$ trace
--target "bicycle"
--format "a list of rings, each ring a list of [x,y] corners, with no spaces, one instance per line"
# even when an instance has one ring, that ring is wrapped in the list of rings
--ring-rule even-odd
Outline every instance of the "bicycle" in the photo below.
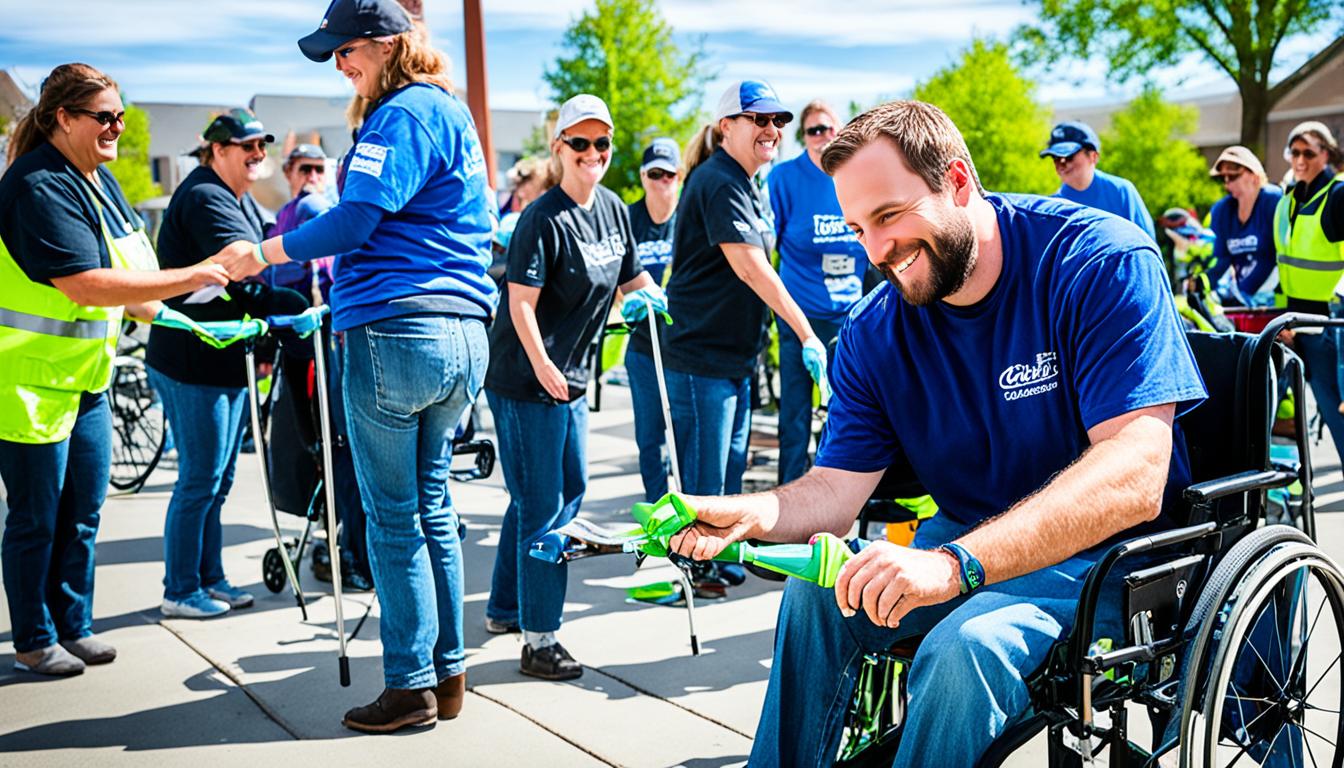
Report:
[[[112,457],[110,483],[115,490],[132,494],[140,491],[162,457],[168,434],[167,424],[163,410],[149,382],[144,361],[146,341],[134,335],[139,328],[133,320],[127,320],[124,324],[113,366],[112,383],[108,391],[112,415]]]

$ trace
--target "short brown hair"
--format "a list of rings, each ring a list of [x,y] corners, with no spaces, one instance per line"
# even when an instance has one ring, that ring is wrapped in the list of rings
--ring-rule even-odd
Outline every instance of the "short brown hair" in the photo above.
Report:
[[[863,147],[881,138],[889,139],[901,152],[907,165],[935,192],[942,192],[946,185],[946,172],[951,163],[958,159],[965,161],[978,190],[984,192],[972,159],[961,133],[946,114],[935,106],[919,101],[908,100],[885,103],[865,112],[846,125],[821,153],[821,168],[831,175]]]

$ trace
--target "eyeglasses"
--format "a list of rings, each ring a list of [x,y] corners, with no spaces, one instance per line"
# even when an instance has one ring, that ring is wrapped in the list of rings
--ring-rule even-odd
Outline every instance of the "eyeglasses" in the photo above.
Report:
[[[583,153],[587,151],[590,146],[594,148],[600,153],[608,151],[612,146],[612,141],[610,137],[606,136],[601,136],[594,140],[592,140],[582,137],[571,137],[561,136],[559,140],[566,144],[578,153]]]
[[[118,112],[104,111],[93,111],[81,108],[67,107],[66,111],[90,117],[103,126],[108,128],[112,123],[124,124],[125,111]]]
[[[1217,177],[1220,182],[1224,184],[1228,184],[1234,182],[1242,176],[1245,171],[1232,173],[1220,174]]]
[[[298,173],[302,175],[306,175],[314,173],[320,174],[324,174],[326,169],[324,165],[316,164],[304,164],[298,166],[297,169]]]
[[[659,168],[653,168],[646,172],[646,177],[653,181],[662,181],[664,178],[673,179],[677,178],[677,173],[673,171],[669,171]]]
[[[812,137],[824,135],[833,132],[834,130],[833,126],[825,124],[818,124],[804,129],[805,134]]]
[[[367,43],[351,45],[339,49],[335,51],[336,56],[343,60],[348,58],[351,55],[359,48],[364,47]]]
[[[790,117],[783,114],[764,114],[743,113],[733,117],[736,119],[746,119],[754,122],[757,127],[763,128],[772,123],[777,129],[782,129],[791,121]]]
[[[247,153],[264,152],[266,144],[265,139],[257,139],[252,141],[242,142],[229,142],[230,145],[238,147],[242,149]]]
[[[1314,159],[1319,153],[1310,149],[1289,149],[1285,151],[1285,159],[1294,159],[1301,157],[1309,161]]]

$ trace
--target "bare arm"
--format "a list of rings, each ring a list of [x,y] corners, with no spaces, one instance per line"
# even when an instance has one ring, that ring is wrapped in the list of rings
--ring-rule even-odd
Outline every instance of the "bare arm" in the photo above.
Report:
[[[125,306],[125,311],[126,315],[135,320],[148,323],[152,321],[155,316],[163,306],[162,302],[158,301],[152,301],[135,304],[129,304]]]
[[[222,266],[208,261],[188,267],[155,271],[142,271],[106,268],[93,269],[67,276],[52,278],[51,283],[72,301],[83,306],[113,306],[144,303],[180,295],[210,285],[226,285],[229,281],[228,274]]]
[[[793,330],[801,341],[815,335],[806,317],[788,292],[779,276],[771,266],[766,254],[758,247],[737,243],[723,243],[721,246],[734,273]]]
[[[636,277],[625,283],[618,286],[618,290],[622,297],[631,292],[642,288],[651,287],[655,285],[651,277],[647,271],[641,271]]]
[[[508,309],[516,333],[538,380],[547,393],[560,402],[569,401],[568,382],[562,373],[548,356],[536,316],[536,306],[541,288],[508,282],[509,303]]]

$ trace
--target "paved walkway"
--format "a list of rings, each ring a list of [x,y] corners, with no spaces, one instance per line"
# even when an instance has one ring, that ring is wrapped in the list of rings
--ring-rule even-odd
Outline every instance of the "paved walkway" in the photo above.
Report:
[[[595,558],[572,564],[562,640],[587,669],[580,681],[553,684],[524,678],[518,671],[518,636],[488,636],[481,627],[500,522],[507,501],[498,472],[490,480],[452,486],[453,497],[470,529],[466,545],[466,629],[470,692],[462,717],[427,731],[387,737],[361,736],[339,726],[340,715],[382,689],[377,602],[369,593],[345,596],[347,631],[364,621],[349,647],[353,685],[338,686],[333,602],[327,585],[312,580],[306,561],[302,570],[310,620],[302,621],[290,595],[271,595],[261,583],[261,558],[273,544],[254,457],[243,455],[234,490],[224,510],[226,572],[259,597],[256,606],[213,621],[163,620],[158,614],[162,579],[161,530],[174,473],[158,470],[141,494],[108,500],[99,537],[95,629],[120,649],[118,661],[71,679],[51,680],[14,672],[7,612],[0,612],[0,765],[146,765],[237,766],[261,760],[330,760],[337,764],[396,764],[398,757],[460,765],[686,766],[694,768],[740,765],[746,760],[768,673],[779,586],[753,578],[724,602],[699,605],[697,621],[703,654],[691,658],[684,610],[626,603],[625,587],[674,577],[670,566],[650,564],[636,573],[626,557]],[[640,494],[626,389],[604,388],[603,411],[592,415],[589,450],[591,483],[583,514],[604,522],[620,520]],[[1323,536],[1337,556],[1344,547],[1344,516],[1322,515]],[[1326,509],[1344,507],[1344,486],[1337,471],[1325,479]],[[1043,765],[1039,740],[1012,764]],[[297,517],[283,521],[297,532]]]

